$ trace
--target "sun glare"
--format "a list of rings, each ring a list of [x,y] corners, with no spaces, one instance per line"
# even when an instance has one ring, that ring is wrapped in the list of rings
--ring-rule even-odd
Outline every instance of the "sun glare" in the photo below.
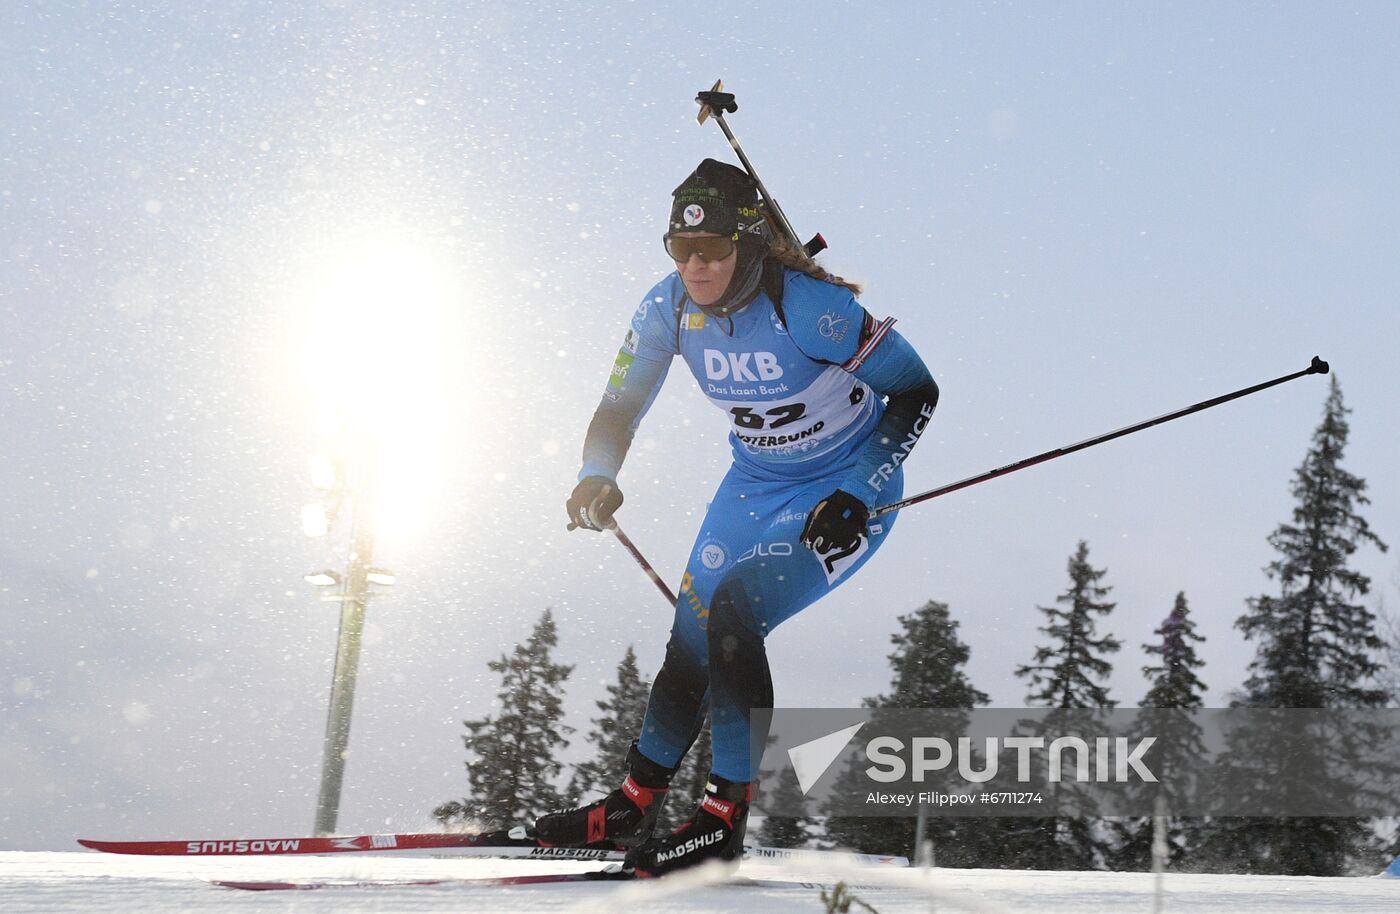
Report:
[[[373,495],[376,533],[389,537],[410,536],[421,528],[444,480],[449,379],[446,353],[461,292],[447,253],[399,232],[362,236],[318,257],[304,285],[307,320],[302,368],[322,445],[343,462],[358,493]]]

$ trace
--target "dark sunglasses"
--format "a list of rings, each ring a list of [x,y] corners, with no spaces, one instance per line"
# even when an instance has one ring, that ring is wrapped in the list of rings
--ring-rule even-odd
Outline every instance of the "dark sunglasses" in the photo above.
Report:
[[[706,263],[723,260],[732,254],[735,246],[734,239],[728,236],[710,237],[702,237],[666,234],[663,239],[667,253],[676,263],[686,263],[692,254],[696,254]]]

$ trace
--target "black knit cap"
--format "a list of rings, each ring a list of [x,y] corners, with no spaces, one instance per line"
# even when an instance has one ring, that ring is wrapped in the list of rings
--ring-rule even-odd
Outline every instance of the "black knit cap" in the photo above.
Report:
[[[746,172],[734,166],[707,158],[673,192],[673,201],[667,233],[693,231],[728,235],[737,239],[741,234],[760,231],[764,220],[763,205],[756,185]]]

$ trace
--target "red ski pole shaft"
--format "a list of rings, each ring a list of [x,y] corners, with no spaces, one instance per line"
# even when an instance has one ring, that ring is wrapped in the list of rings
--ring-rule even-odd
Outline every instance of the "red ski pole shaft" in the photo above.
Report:
[[[617,524],[615,520],[609,522],[608,527],[611,531],[637,562],[659,590],[667,599],[669,605],[674,607],[677,601],[676,597],[654,568]]]

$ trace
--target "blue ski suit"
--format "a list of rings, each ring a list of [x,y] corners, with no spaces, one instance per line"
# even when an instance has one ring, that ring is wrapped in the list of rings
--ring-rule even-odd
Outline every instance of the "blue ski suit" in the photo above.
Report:
[[[664,664],[654,681],[638,749],[663,766],[677,766],[698,733],[709,704],[715,773],[731,781],[750,782],[756,774],[764,742],[750,743],[750,709],[773,707],[773,690],[763,641],[771,630],[849,578],[885,541],[897,514],[876,518],[854,548],[818,553],[798,542],[809,511],[839,487],[873,508],[899,500],[903,490],[902,464],[931,418],[939,392],[921,358],[893,328],[894,319],[874,320],[846,288],[770,263],[769,278],[783,283],[778,306],[766,291],[729,318],[706,313],[689,300],[678,272],[667,276],[648,293],[634,314],[587,434],[579,479],[598,475],[615,480],[638,423],[652,404],[676,355],[682,357],[706,396],[730,420],[733,463],[713,497],[696,538],[680,587]]]

